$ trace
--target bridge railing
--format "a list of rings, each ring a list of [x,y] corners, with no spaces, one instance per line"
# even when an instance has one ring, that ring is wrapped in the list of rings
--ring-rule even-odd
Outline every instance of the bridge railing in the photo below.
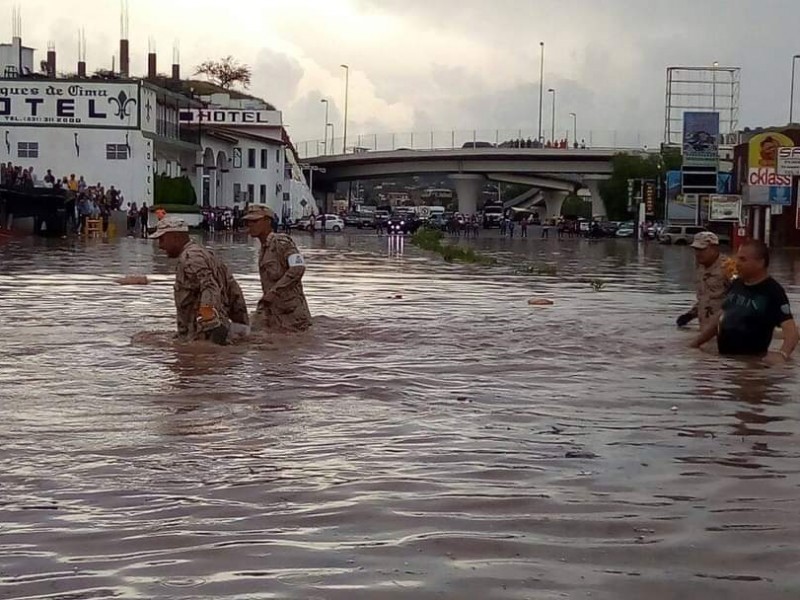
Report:
[[[441,130],[387,133],[348,134],[346,145],[342,137],[297,142],[295,146],[302,159],[326,155],[337,155],[372,151],[456,149],[466,147],[486,147],[490,145],[496,147],[526,147],[536,139],[536,132],[530,129],[508,129]],[[638,131],[606,130],[578,130],[577,140],[579,147],[627,150],[631,149],[658,148],[664,133],[660,130]],[[573,148],[575,140],[574,133],[556,132],[556,141],[568,140],[567,148]],[[552,142],[549,131],[545,138],[545,143]]]

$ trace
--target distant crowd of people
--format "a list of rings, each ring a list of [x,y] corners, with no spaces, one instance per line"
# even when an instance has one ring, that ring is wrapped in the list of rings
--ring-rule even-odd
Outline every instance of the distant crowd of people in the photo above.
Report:
[[[66,196],[65,208],[66,216],[66,229],[79,234],[84,231],[87,219],[101,219],[103,231],[107,231],[110,215],[113,211],[122,210],[124,198],[121,192],[112,185],[107,188],[100,182],[95,185],[89,185],[83,176],[72,175],[56,177],[49,168],[41,177],[32,166],[27,168],[9,162],[0,166],[0,188],[28,191],[36,189],[51,189],[64,192]],[[131,203],[128,203],[128,213],[130,218]]]
[[[526,139],[517,139],[508,141],[500,144],[501,148],[521,148],[570,149],[570,144],[567,138],[556,140],[534,140],[528,138]],[[577,149],[587,149],[587,146],[584,138],[579,144],[577,140],[572,143],[572,148]]]

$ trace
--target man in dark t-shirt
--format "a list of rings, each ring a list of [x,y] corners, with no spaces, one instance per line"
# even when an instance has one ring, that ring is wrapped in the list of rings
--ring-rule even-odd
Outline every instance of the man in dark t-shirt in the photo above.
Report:
[[[739,277],[732,285],[723,303],[720,320],[710,322],[693,342],[692,347],[698,348],[716,336],[720,354],[727,355],[762,356],[769,362],[774,364],[788,361],[800,339],[787,296],[782,286],[769,275],[769,250],[763,242],[752,240],[741,245],[737,254],[737,269]],[[785,335],[780,352],[769,353],[775,327],[780,327]]]

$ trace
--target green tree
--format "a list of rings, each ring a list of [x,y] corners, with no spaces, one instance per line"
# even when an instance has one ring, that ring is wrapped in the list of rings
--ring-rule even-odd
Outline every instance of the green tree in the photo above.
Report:
[[[631,214],[628,210],[628,179],[649,179],[661,181],[662,197],[657,199],[656,206],[656,214],[663,214],[664,176],[667,171],[671,170],[680,169],[681,161],[680,151],[676,149],[666,149],[660,153],[655,153],[644,155],[633,155],[625,153],[617,154],[612,160],[612,177],[600,183],[600,193],[605,203],[608,215],[611,220],[624,220],[630,218]]]
[[[587,202],[584,198],[574,194],[572,194],[566,198],[563,204],[561,214],[565,216],[584,218],[591,218],[591,202]]]

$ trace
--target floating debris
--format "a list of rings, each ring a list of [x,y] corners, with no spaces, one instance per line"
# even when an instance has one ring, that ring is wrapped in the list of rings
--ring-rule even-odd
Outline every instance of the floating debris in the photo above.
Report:
[[[579,451],[568,451],[565,455],[566,458],[589,459],[599,458],[595,453],[588,451],[583,451],[577,450]]]
[[[532,306],[551,306],[555,304],[552,300],[540,298],[532,298],[528,300],[528,304]]]
[[[123,277],[116,280],[119,285],[147,285],[150,283],[148,277],[144,275],[128,275]]]

